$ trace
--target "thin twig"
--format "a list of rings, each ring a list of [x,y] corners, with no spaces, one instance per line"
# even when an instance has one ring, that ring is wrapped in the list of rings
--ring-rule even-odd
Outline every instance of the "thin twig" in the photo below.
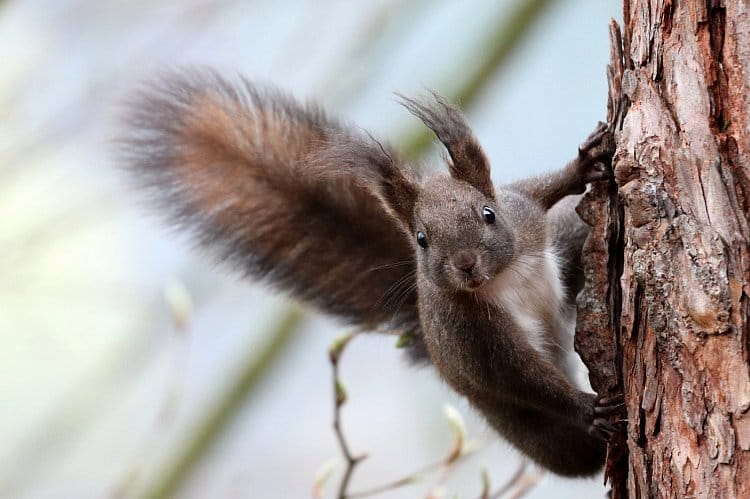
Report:
[[[440,469],[439,475],[432,486],[430,488],[426,497],[428,499],[441,496],[437,492],[442,488],[451,472],[455,468],[455,464],[459,461],[457,457],[449,462],[444,462]]]
[[[372,488],[357,492],[348,495],[347,499],[359,499],[385,492],[409,485],[417,481],[424,475],[438,470],[446,466],[446,459],[443,459],[429,464],[400,478],[384,484],[376,486]],[[476,453],[480,448],[463,453],[459,458],[454,461],[456,463],[462,461]]]
[[[347,344],[358,334],[355,331],[335,340],[329,351],[329,357],[332,368],[332,383],[334,399],[334,415],[333,426],[339,446],[346,462],[346,467],[339,486],[337,497],[340,499],[347,499],[347,490],[353,473],[357,465],[366,458],[366,454],[355,456],[351,451],[342,428],[341,421],[341,409],[345,402],[347,397],[345,389],[339,377],[339,365],[342,353]]]
[[[505,484],[495,491],[489,496],[489,499],[499,499],[508,491],[513,487],[517,485],[524,474],[528,465],[528,461],[526,459],[522,458],[517,469],[511,477],[507,480]]]
[[[446,405],[445,410],[445,414],[455,433],[455,438],[453,447],[444,462],[440,472],[432,487],[429,490],[427,497],[429,499],[442,496],[440,492],[448,477],[455,467],[457,462],[466,452],[465,442],[466,440],[466,431],[464,422],[459,412],[450,406]]]
[[[353,338],[359,333],[355,331],[342,335],[334,341],[329,349],[329,358],[332,369],[332,385],[334,409],[333,426],[338,444],[345,461],[346,466],[338,488],[337,499],[360,499],[400,488],[416,482],[423,475],[440,470],[440,474],[426,496],[433,497],[434,492],[443,484],[457,464],[476,452],[480,447],[467,450],[464,444],[465,432],[462,419],[455,409],[447,407],[445,413],[454,426],[456,433],[456,441],[448,456],[393,481],[362,491],[348,494],[348,488],[357,465],[366,458],[366,454],[354,455],[342,427],[341,409],[347,400],[347,392],[341,380],[339,367],[343,352]],[[515,487],[517,488],[512,498],[519,498],[526,494],[538,482],[539,476],[525,473],[529,462],[522,458],[517,469],[504,485],[490,495],[485,490],[481,499],[499,499]],[[324,478],[316,482],[315,489],[319,495]]]
[[[442,470],[441,476],[437,481],[435,486],[441,484],[459,461],[474,453],[477,449],[466,451],[464,443],[465,437],[462,422],[458,413],[454,409],[455,416],[451,416],[451,411],[446,409],[449,421],[459,419],[453,422],[456,433],[456,440],[453,447],[448,455],[439,461],[428,465],[410,474],[398,479],[371,489],[350,494],[347,491],[354,471],[358,464],[368,456],[364,454],[355,456],[352,452],[342,427],[341,418],[341,409],[347,399],[347,393],[339,375],[339,367],[343,352],[351,340],[356,336],[359,332],[350,332],[336,339],[329,349],[329,358],[332,368],[332,386],[334,398],[334,409],[333,428],[342,454],[346,463],[346,467],[338,488],[337,499],[349,499],[362,498],[398,488],[414,482],[422,475],[437,470]],[[315,486],[320,488],[320,483]]]
[[[510,499],[520,499],[533,489],[537,484],[544,474],[541,472],[535,472],[533,473],[526,473],[519,477],[517,485],[517,489],[515,493],[508,498]]]

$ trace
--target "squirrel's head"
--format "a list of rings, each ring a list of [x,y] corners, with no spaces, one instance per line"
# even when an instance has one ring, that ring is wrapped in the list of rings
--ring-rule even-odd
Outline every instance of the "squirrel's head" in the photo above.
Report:
[[[442,97],[436,95],[434,104],[402,97],[403,104],[432,130],[449,151],[448,166],[450,175],[436,175],[419,182],[407,171],[394,165],[385,169],[382,184],[384,198],[402,222],[414,241],[418,264],[422,275],[440,288],[456,291],[476,291],[507,268],[517,252],[525,246],[528,239],[525,234],[515,234],[519,224],[524,226],[523,217],[535,217],[536,213],[523,214],[523,204],[504,195],[498,198],[491,180],[489,163],[461,113]],[[544,237],[543,226],[538,228],[536,224],[531,224],[536,239]]]
[[[425,277],[441,288],[459,291],[473,291],[480,288],[507,267],[514,255],[515,237],[502,208],[494,197],[487,196],[466,182],[442,175],[437,175],[427,179],[421,184],[415,207],[412,233],[417,246],[416,251],[418,264]]]

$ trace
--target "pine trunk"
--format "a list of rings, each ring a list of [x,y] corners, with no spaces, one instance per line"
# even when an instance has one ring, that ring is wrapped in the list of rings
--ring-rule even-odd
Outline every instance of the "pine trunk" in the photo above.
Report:
[[[589,368],[593,387],[603,394],[624,393],[628,418],[627,431],[612,438],[606,472],[613,485],[613,497],[698,497],[709,498],[750,497],[750,376],[748,361],[748,296],[750,292],[750,263],[748,214],[750,210],[750,3],[746,0],[624,0],[623,34],[612,24],[612,58],[609,70],[610,96],[609,118],[617,144],[612,185],[596,185],[578,210],[594,229],[585,247],[587,284],[579,299],[579,317],[576,347]]]

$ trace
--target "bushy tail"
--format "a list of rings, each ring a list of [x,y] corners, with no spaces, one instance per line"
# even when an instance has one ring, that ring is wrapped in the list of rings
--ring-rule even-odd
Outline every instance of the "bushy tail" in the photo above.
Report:
[[[251,277],[264,279],[275,287],[330,314],[369,329],[382,325],[400,329],[416,327],[418,322],[416,303],[413,248],[403,229],[379,199],[379,177],[384,168],[401,167],[396,155],[369,136],[341,126],[314,106],[303,106],[277,90],[259,88],[244,80],[231,83],[210,70],[193,70],[171,73],[141,91],[130,103],[126,135],[122,141],[121,158],[140,184],[150,189],[153,197],[172,221],[193,231],[201,245],[213,251],[219,260],[229,260]]]

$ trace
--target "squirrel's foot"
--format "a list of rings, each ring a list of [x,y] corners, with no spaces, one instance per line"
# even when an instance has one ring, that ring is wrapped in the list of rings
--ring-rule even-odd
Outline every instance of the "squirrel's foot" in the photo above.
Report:
[[[610,177],[612,159],[615,149],[614,139],[606,124],[599,122],[596,128],[582,144],[578,147],[578,167],[581,180],[585,183],[605,179]]]
[[[624,399],[623,395],[619,395],[612,397],[601,397],[596,400],[594,410],[595,417],[592,422],[588,433],[604,441],[608,441],[615,433],[624,432],[627,426],[627,419],[623,418],[613,421],[609,421],[606,417],[619,415],[626,416]]]
[[[620,415],[624,414],[625,407],[624,396],[620,394],[612,397],[601,397],[596,400],[594,411],[597,415],[609,416],[612,415]]]
[[[579,155],[582,159],[590,156],[590,152],[607,141],[606,140],[609,134],[608,128],[606,124],[602,122],[598,122],[596,127],[583,143],[579,145]]]

